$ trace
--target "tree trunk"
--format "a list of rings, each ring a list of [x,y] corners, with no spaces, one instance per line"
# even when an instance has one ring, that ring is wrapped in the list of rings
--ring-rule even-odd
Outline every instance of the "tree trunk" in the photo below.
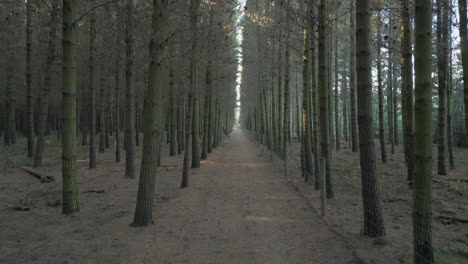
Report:
[[[414,264],[430,264],[434,263],[432,235],[431,225],[432,219],[432,211],[431,207],[432,191],[432,96],[432,28],[432,0],[415,0],[415,7],[415,45],[415,132],[415,172],[413,197],[414,201],[413,214],[413,224]]]
[[[191,135],[192,113],[191,109],[193,108],[193,98],[191,93],[189,93],[188,102],[188,108],[186,112],[185,129],[185,146],[186,146],[184,155],[183,166],[182,180],[181,184],[181,188],[185,188],[189,186],[189,176],[191,148],[192,147],[191,142],[192,137]]]
[[[334,196],[332,185],[332,181],[330,169],[330,162],[331,156],[330,151],[329,124],[328,94],[329,90],[328,83],[328,72],[327,45],[326,47],[327,39],[327,14],[326,1],[322,0],[320,3],[318,13],[319,18],[318,27],[318,63],[319,67],[318,74],[318,89],[320,101],[319,100],[320,116],[320,146],[321,154],[320,156],[326,160],[326,168],[320,168],[326,170],[326,184],[327,198],[332,199]]]
[[[314,168],[314,178],[315,180],[314,187],[315,191],[320,189],[320,181],[321,173],[320,175],[319,155],[320,157],[319,148],[319,110],[317,72],[317,48],[316,33],[315,35],[316,30],[315,23],[312,23],[311,34],[311,39],[310,37],[311,45],[311,80],[312,98],[310,98],[311,102],[311,109],[313,121],[313,139],[311,145],[313,150]],[[313,5],[311,12],[311,17],[314,18],[316,13],[315,5]]]
[[[285,161],[285,176],[289,175],[289,140],[290,126],[290,45],[290,36],[288,30],[286,34],[286,38],[285,63],[285,73],[284,96],[284,104],[283,111],[284,109],[283,120],[283,139],[282,156]],[[287,0],[285,7],[285,14],[287,18],[289,14],[287,14],[290,2],[290,0]]]
[[[96,25],[95,27],[96,20],[94,16],[95,15],[91,15],[90,22],[90,29],[89,58],[89,120],[90,141],[89,158],[89,169],[96,169],[96,103],[95,80],[94,57],[95,52],[96,32]]]
[[[27,141],[27,157],[32,159],[34,151],[34,140],[35,136],[34,125],[34,118],[33,93],[31,84],[32,82],[31,62],[32,52],[32,26],[31,24],[33,8],[32,5],[32,1],[27,1],[26,4],[26,91],[27,95],[26,112],[27,112],[26,117],[27,127],[26,131]]]
[[[392,6],[392,1],[389,5],[390,7],[389,16],[388,31],[389,29],[388,36],[388,62],[387,85],[387,116],[388,128],[389,134],[388,132],[389,139],[391,146],[391,154],[394,154],[395,145],[394,138],[394,130],[393,113],[394,109],[393,102],[393,61],[393,15],[394,17]]]
[[[99,115],[100,113],[99,122],[99,132],[100,136],[99,147],[99,153],[105,153],[105,102],[104,91],[105,83],[104,74],[105,76],[104,64],[102,64],[101,67],[101,72],[100,80],[101,78],[100,86],[100,110]]]
[[[63,49],[63,91],[62,112],[63,116],[62,120],[63,137],[62,170],[63,184],[62,194],[63,192],[62,211],[65,214],[72,214],[79,211],[79,206],[78,197],[79,193],[77,180],[78,168],[77,157],[76,124],[76,67],[75,58],[76,54],[75,43],[75,28],[74,24],[76,4],[74,0],[63,0],[63,37],[62,41]]]
[[[466,138],[468,138],[468,40],[467,17],[467,4],[466,0],[458,0],[459,14],[460,22],[459,31],[461,43],[461,52],[463,71],[463,89],[464,99],[465,121],[465,128]]]
[[[351,13],[350,18],[350,63],[350,104],[351,120],[350,118],[351,124],[351,138],[352,152],[358,152],[358,141],[357,122],[356,99],[356,49],[355,28],[356,20],[355,22],[356,14],[355,5],[354,0],[350,0]]]
[[[438,156],[437,171],[438,175],[447,175],[446,165],[447,125],[447,74],[448,64],[447,60],[448,50],[448,27],[447,23],[448,17],[448,1],[441,0],[436,3],[438,4],[437,9],[437,40],[438,76],[438,93],[439,97],[438,116]]]
[[[41,92],[40,101],[40,109],[38,129],[38,133],[36,151],[34,158],[33,168],[42,167],[42,163],[44,150],[47,118],[49,114],[49,97],[52,75],[52,65],[55,59],[55,43],[57,30],[58,18],[58,0],[54,0],[52,3],[51,19],[50,26],[49,38],[47,55],[45,71],[45,76],[44,85]]]
[[[370,19],[371,15],[370,0],[357,0],[356,5],[356,47],[357,93],[359,132],[359,138],[361,177],[362,191],[364,214],[364,235],[371,237],[385,236],[385,231],[382,212],[380,202],[380,195],[378,179],[376,168],[372,104],[372,85],[370,49]]]
[[[170,120],[170,151],[169,155],[171,156],[175,156],[176,154],[177,139],[176,122],[177,121],[176,114],[176,101],[174,75],[173,69],[171,67],[169,76],[170,98],[169,102],[170,106],[169,116]]]
[[[312,2],[309,2],[305,9],[305,16],[307,27],[304,31],[304,35],[303,62],[303,93],[302,116],[302,139],[303,161],[303,165],[302,170],[306,183],[312,184],[313,180],[312,175],[312,156],[310,140],[311,140],[311,133],[310,90],[309,65],[309,51],[310,47],[309,42],[310,39],[309,32],[311,29],[313,21],[311,17],[309,17],[309,11],[313,6]]]
[[[198,63],[196,58],[198,50],[197,31],[196,29],[198,25],[198,14],[197,14],[200,4],[200,0],[190,0],[190,17],[191,27],[193,32],[192,39],[191,55],[190,60],[190,88],[193,94],[193,108],[188,111],[193,111],[192,124],[192,161],[191,168],[200,168],[200,157],[201,153],[200,148],[199,125],[199,104],[198,100],[197,77],[197,73]]]
[[[414,144],[413,140],[414,134],[414,107],[413,100],[414,102],[413,89],[413,74],[412,51],[411,31],[410,14],[410,0],[404,0],[402,7],[402,25],[401,27],[403,31],[401,43],[402,57],[402,63],[401,67],[402,75],[402,98],[406,98],[401,103],[405,105],[403,113],[404,112],[403,128],[405,132],[405,158],[407,165],[407,180],[409,185],[411,186],[414,178],[414,167],[413,152]]]
[[[377,18],[378,19],[377,24],[377,64],[378,86],[378,96],[379,128],[379,138],[381,150],[381,159],[383,163],[387,162],[386,152],[385,143],[386,145],[385,138],[384,115],[383,104],[383,88],[382,81],[383,83],[382,76],[382,57],[381,53],[382,43],[382,39],[381,24],[383,23],[381,17],[381,11],[379,6]]]
[[[340,140],[340,134],[341,136],[340,128],[339,105],[339,95],[338,74],[339,70],[338,61],[338,12],[335,13],[334,24],[334,48],[335,46],[334,56],[335,66],[334,64],[335,74],[335,81],[334,79],[335,87],[334,103],[335,121],[335,141],[336,149],[337,151],[341,149]]]
[[[163,0],[153,0],[152,31],[149,50],[150,50],[150,59],[148,75],[149,79],[145,92],[144,109],[144,125],[143,130],[144,134],[143,143],[143,151],[140,174],[136,208],[132,226],[146,226],[153,223],[152,215],[155,187],[155,179],[157,171],[158,160],[158,156],[160,156],[161,142],[164,133],[163,118],[163,91],[164,87],[163,70],[163,66],[161,62],[165,56],[165,51],[167,16],[166,9],[167,5],[167,1]]]
[[[126,42],[126,63],[125,67],[126,87],[125,110],[125,141],[126,159],[125,178],[135,178],[135,124],[134,117],[135,119],[134,98],[134,92],[132,76],[133,64],[133,42],[134,42],[132,34],[133,26],[133,0],[127,0],[126,5],[126,33],[125,44]]]

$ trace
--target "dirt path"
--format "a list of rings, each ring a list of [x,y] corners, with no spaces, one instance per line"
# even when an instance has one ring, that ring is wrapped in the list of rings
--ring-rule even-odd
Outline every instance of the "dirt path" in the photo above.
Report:
[[[203,162],[201,169],[193,170],[190,179],[190,188],[180,190],[181,168],[170,166],[166,169],[162,168],[157,177],[157,190],[158,198],[155,204],[155,225],[147,228],[132,228],[128,226],[132,219],[138,181],[122,179],[124,164],[117,164],[112,161],[112,152],[109,151],[98,160],[98,170],[90,171],[85,163],[80,165],[81,212],[73,216],[60,215],[60,207],[51,207],[46,204],[54,188],[59,188],[60,182],[56,186],[40,184],[34,179],[18,170],[0,176],[0,187],[3,202],[11,204],[19,200],[28,201],[31,211],[20,212],[4,209],[0,210],[0,263],[158,263],[231,264],[269,263],[355,263],[352,251],[346,247],[342,240],[330,231],[317,214],[294,189],[278,169],[271,164],[269,158],[260,155],[261,150],[241,132],[236,131],[218,148]],[[181,156],[163,158],[163,164],[181,165]],[[60,169],[55,167],[51,170],[60,179]],[[94,189],[103,189],[102,193],[86,192]]]
[[[160,213],[165,216],[157,223],[171,236],[161,238],[160,242],[169,241],[177,246],[172,263],[282,263],[352,263],[352,252],[344,247],[344,243],[327,228],[316,213],[311,211],[307,204],[289,184],[277,169],[273,167],[267,158],[259,156],[260,150],[242,133],[238,131],[233,133],[224,146],[211,155],[208,161],[203,162],[202,168],[196,171],[191,177],[191,185],[189,189],[184,190],[182,195],[160,209]]]

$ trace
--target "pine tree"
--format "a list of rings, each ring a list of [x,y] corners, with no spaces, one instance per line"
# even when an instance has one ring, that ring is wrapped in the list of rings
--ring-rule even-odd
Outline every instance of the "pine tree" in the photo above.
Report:
[[[44,150],[46,129],[47,118],[49,113],[49,98],[52,75],[52,65],[55,59],[56,37],[58,22],[58,0],[54,0],[52,3],[52,7],[50,25],[49,38],[46,62],[45,73],[44,85],[41,92],[40,99],[40,109],[38,127],[38,134],[33,165],[33,168],[42,167],[42,163]]]
[[[329,112],[328,94],[329,90],[328,83],[328,72],[327,45],[326,47],[327,39],[327,13],[326,0],[321,0],[319,5],[318,14],[319,18],[318,27],[318,64],[319,68],[318,73],[318,85],[320,116],[319,124],[320,128],[320,156],[326,160],[326,168],[320,168],[326,170],[326,184],[327,198],[334,198],[330,168],[331,156],[330,150],[329,117]]]
[[[370,237],[385,236],[385,230],[380,202],[380,192],[376,167],[373,120],[372,103],[372,76],[371,78],[370,39],[370,0],[356,0],[356,48],[357,90],[360,152],[361,181],[364,212],[364,234]]]
[[[385,131],[384,122],[383,97],[382,62],[382,57],[381,53],[382,45],[382,32],[381,28],[382,24],[381,12],[380,7],[377,11],[377,61],[378,95],[378,111],[379,133],[379,137],[381,152],[381,159],[383,163],[387,162],[386,152]]]
[[[127,0],[126,5],[126,14],[125,41],[126,45],[125,50],[125,89],[126,93],[125,102],[125,140],[126,160],[125,177],[132,179],[135,178],[135,116],[134,97],[135,99],[133,84],[133,42],[134,42],[132,34],[133,26],[133,0]]]
[[[143,151],[140,174],[136,208],[132,226],[146,226],[153,223],[152,213],[155,188],[155,180],[157,169],[158,156],[160,156],[161,140],[164,133],[163,118],[163,75],[162,76],[163,67],[161,62],[165,55],[166,28],[167,26],[167,0],[153,0],[152,29],[150,43],[150,58],[148,74],[148,85],[145,91],[144,118],[144,128]]]
[[[62,212],[65,214],[72,214],[79,211],[79,204],[78,197],[79,193],[77,180],[78,168],[77,157],[76,124],[76,62],[75,58],[76,54],[75,41],[75,27],[74,23],[76,4],[75,0],[63,0],[62,11],[63,9],[63,38],[62,42],[63,48],[63,97],[62,106],[63,122],[62,126],[63,132],[62,174],[63,180],[63,191]]]
[[[89,128],[90,138],[89,161],[89,169],[96,169],[96,103],[95,80],[95,75],[94,62],[95,58],[94,56],[95,52],[96,32],[96,25],[95,27],[96,20],[94,14],[91,14],[90,21],[90,29],[89,58],[89,120]]]
[[[434,263],[432,235],[431,225],[432,219],[432,211],[431,207],[432,191],[432,89],[431,85],[432,63],[432,0],[415,0],[415,30],[415,149],[415,167],[413,199],[414,199],[413,218],[414,264],[430,264]]]
[[[460,23],[459,30],[460,37],[461,43],[461,52],[463,71],[463,90],[464,98],[465,120],[465,131],[467,139],[468,137],[468,40],[467,17],[467,2],[464,0],[458,0],[459,14]]]

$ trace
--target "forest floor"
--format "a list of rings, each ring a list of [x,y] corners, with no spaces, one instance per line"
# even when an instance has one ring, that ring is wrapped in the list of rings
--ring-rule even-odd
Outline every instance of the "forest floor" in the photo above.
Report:
[[[377,163],[381,178],[383,207],[387,236],[384,240],[366,238],[360,235],[362,224],[362,211],[358,155],[346,149],[334,153],[332,168],[335,181],[335,199],[329,201],[328,217],[322,218],[318,213],[320,209],[319,192],[303,182],[299,169],[300,162],[297,142],[292,147],[292,174],[287,179],[283,175],[283,162],[275,158],[271,161],[269,152],[254,143],[242,132],[236,131],[202,163],[202,168],[191,171],[189,188],[180,190],[182,155],[171,157],[163,155],[162,164],[157,176],[154,218],[155,224],[146,228],[130,228],[136,199],[138,180],[124,179],[124,162],[115,163],[113,149],[108,149],[105,154],[98,154],[98,168],[92,171],[88,169],[86,146],[80,148],[79,184],[81,212],[71,216],[61,215],[61,176],[60,165],[61,149],[52,136],[48,141],[44,172],[55,177],[56,182],[42,183],[19,168],[30,163],[25,157],[24,143],[0,150],[0,263],[254,263],[412,263],[411,193],[406,186],[402,155],[389,156],[389,164]],[[468,225],[453,219],[467,219],[468,198],[466,194],[468,175],[468,150],[457,150],[457,170],[451,171],[449,176],[434,176],[434,242],[439,263],[468,263]],[[137,164],[139,169],[141,148],[137,148]]]

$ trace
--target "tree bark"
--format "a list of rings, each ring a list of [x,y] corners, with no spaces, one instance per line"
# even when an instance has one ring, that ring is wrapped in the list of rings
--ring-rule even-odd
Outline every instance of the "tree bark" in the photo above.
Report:
[[[161,140],[164,133],[163,118],[163,92],[164,86],[162,61],[165,55],[166,28],[167,26],[167,0],[153,0],[152,31],[150,42],[150,58],[148,74],[148,85],[145,90],[144,111],[144,123],[143,130],[144,134],[143,143],[143,151],[140,174],[136,208],[132,226],[146,226],[153,223],[152,213],[153,207],[155,187],[155,181],[157,170],[158,156],[160,156]]]
[[[49,38],[47,55],[45,71],[45,76],[44,85],[41,92],[40,101],[40,110],[38,128],[38,133],[36,151],[34,158],[33,168],[42,167],[42,163],[44,150],[47,118],[49,114],[49,98],[52,75],[52,66],[55,59],[55,43],[57,30],[58,18],[58,0],[54,0],[52,3],[51,19],[50,26]]]
[[[468,138],[468,40],[467,17],[467,2],[464,0],[458,0],[460,24],[459,30],[461,43],[461,52],[463,71],[463,90],[464,98],[465,120],[465,128],[466,138]]]
[[[380,202],[380,194],[378,178],[376,167],[374,135],[372,108],[373,104],[372,95],[372,86],[370,48],[370,19],[371,13],[370,4],[370,0],[357,0],[356,5],[356,48],[357,90],[358,115],[359,129],[359,142],[362,192],[364,213],[364,235],[371,237],[385,236],[385,230],[382,212]]]
[[[332,199],[334,196],[332,185],[333,184],[330,169],[330,162],[331,156],[330,151],[329,116],[329,104],[328,99],[329,95],[328,78],[328,72],[327,45],[326,47],[327,39],[327,13],[326,2],[325,0],[321,0],[319,6],[318,14],[319,18],[318,27],[318,64],[319,68],[318,73],[318,91],[320,100],[319,103],[320,113],[319,111],[320,118],[319,122],[320,130],[320,146],[321,154],[320,156],[326,160],[326,168],[320,168],[326,170],[326,184],[327,198]]]
[[[352,152],[359,152],[358,145],[357,118],[356,103],[356,41],[355,34],[356,20],[355,22],[356,15],[355,4],[354,0],[350,0],[351,13],[350,18],[350,63],[350,105],[351,119],[350,117],[351,125],[351,138]]]
[[[77,158],[76,123],[76,64],[75,59],[76,55],[75,40],[75,28],[74,24],[76,3],[75,5],[75,0],[63,0],[63,37],[62,41],[63,49],[63,91],[62,112],[63,116],[62,120],[63,124],[62,127],[63,131],[62,174],[63,179],[62,188],[63,199],[62,204],[62,210],[63,214],[72,214],[80,211],[78,198],[79,194],[77,178],[78,170]]]
[[[32,54],[32,26],[31,24],[33,8],[32,5],[32,1],[27,1],[26,4],[26,85],[27,101],[26,105],[27,127],[26,131],[27,135],[27,157],[32,159],[34,151],[34,140],[35,136],[34,125],[34,113],[32,84],[31,60]]]
[[[126,29],[126,36],[125,40],[126,46],[126,63],[125,67],[126,87],[125,110],[125,140],[126,160],[125,177],[131,179],[135,178],[135,125],[134,92],[132,76],[133,66],[133,42],[134,42],[132,34],[133,26],[133,0],[127,0],[126,5],[126,17],[127,21],[125,31]]]
[[[382,57],[381,53],[382,45],[382,37],[381,26],[382,22],[381,13],[380,7],[379,7],[377,18],[377,58],[378,92],[378,113],[379,121],[379,137],[381,153],[381,159],[382,163],[387,163],[386,150],[384,119],[383,101],[382,68]]]
[[[95,77],[94,60],[96,36],[96,19],[94,15],[91,15],[90,22],[90,32],[89,55],[89,114],[90,138],[89,161],[89,169],[96,169],[96,102],[95,81]]]
[[[447,24],[448,16],[448,1],[441,0],[437,2],[437,39],[438,75],[438,93],[439,97],[438,116],[438,154],[437,171],[438,175],[447,175],[446,165],[447,125],[447,74],[448,64],[447,60],[448,50],[448,28]]]
[[[431,224],[432,220],[432,211],[431,207],[432,191],[432,96],[432,81],[431,77],[432,71],[432,0],[415,0],[415,93],[415,172],[413,197],[414,201],[413,214],[413,224],[414,264],[434,264],[432,236]]]

